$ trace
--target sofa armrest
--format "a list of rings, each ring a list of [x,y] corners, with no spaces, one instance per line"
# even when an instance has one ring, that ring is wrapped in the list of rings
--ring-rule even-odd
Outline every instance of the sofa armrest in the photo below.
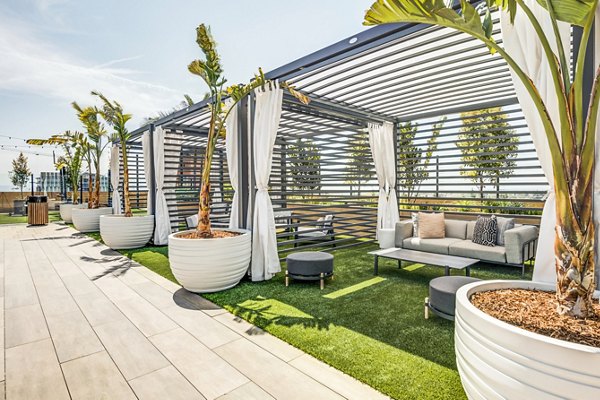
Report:
[[[539,231],[537,227],[529,225],[524,225],[505,231],[504,235],[507,262],[513,264],[521,264],[535,256]]]
[[[413,236],[413,224],[411,220],[404,220],[396,223],[395,230],[395,247],[402,248],[403,243],[404,239],[408,238]]]

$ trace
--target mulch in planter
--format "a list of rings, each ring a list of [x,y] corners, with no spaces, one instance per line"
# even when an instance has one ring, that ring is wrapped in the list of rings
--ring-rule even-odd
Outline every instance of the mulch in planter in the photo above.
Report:
[[[554,338],[595,347],[600,347],[600,306],[596,301],[593,305],[596,312],[596,317],[586,319],[582,319],[561,315],[556,312],[557,304],[555,293],[536,290],[516,289],[503,289],[499,290],[480,292],[472,295],[470,300],[477,308],[498,319],[523,329]]]
[[[225,238],[238,236],[243,233],[238,232],[234,232],[223,230],[212,230],[212,236],[209,238]],[[203,239],[198,235],[197,231],[190,231],[192,232],[187,232],[175,235],[179,238],[194,239]]]

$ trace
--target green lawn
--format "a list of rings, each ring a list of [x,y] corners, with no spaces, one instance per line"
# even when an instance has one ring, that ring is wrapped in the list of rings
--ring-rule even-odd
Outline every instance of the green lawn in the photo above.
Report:
[[[453,323],[436,317],[427,320],[423,319],[423,301],[427,293],[427,284],[431,279],[443,274],[443,268],[415,265],[399,270],[395,261],[380,259],[380,276],[374,277],[372,271],[373,258],[366,253],[376,248],[372,243],[356,247],[335,251],[335,280],[327,282],[326,290],[320,291],[317,283],[303,283],[293,282],[289,288],[285,287],[282,273],[268,282],[254,283],[246,281],[232,289],[219,293],[205,295],[205,297],[289,343],[346,373],[397,399],[449,399],[465,398],[455,363],[453,336]],[[176,281],[168,267],[167,247],[147,247],[122,253],[171,280]],[[472,269],[473,276],[485,279],[519,279],[521,271],[516,268],[483,265]]]
[[[27,223],[27,216],[11,216],[6,213],[0,213],[0,225],[5,224]],[[60,216],[58,211],[49,211],[49,222],[54,222],[60,220]]]

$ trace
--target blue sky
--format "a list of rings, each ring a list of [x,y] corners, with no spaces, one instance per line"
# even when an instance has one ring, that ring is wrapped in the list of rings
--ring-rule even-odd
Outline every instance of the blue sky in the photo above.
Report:
[[[206,91],[200,80],[187,72],[187,63],[200,56],[195,40],[195,27],[202,22],[209,24],[218,42],[227,77],[231,83],[247,81],[259,66],[268,71],[363,30],[362,16],[373,0],[346,2],[337,0],[307,0],[300,2],[268,0],[249,1],[159,0],[140,1],[34,0],[2,0],[0,6],[0,145],[24,145],[23,140],[11,139],[5,136],[20,138],[43,137],[69,129],[81,128],[69,103],[74,100],[84,104],[91,103],[90,90],[97,90],[118,101],[135,116],[130,128],[138,128],[143,118],[162,110],[168,110],[181,101],[185,93],[199,100]],[[19,154],[12,151],[0,151],[0,189],[6,189],[11,160]],[[53,169],[50,156],[27,154],[33,172]],[[51,149],[24,150],[51,155]]]

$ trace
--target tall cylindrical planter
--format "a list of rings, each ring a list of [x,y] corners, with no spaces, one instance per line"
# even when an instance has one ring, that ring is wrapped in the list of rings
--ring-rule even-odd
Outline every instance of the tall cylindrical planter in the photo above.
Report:
[[[67,223],[72,223],[72,211],[74,208],[78,208],[83,209],[88,207],[87,203],[83,204],[79,204],[63,203],[65,204],[60,204],[59,208],[60,216],[63,221]]]
[[[168,244],[170,266],[174,276],[183,287],[191,292],[204,293],[221,291],[237,285],[247,272],[251,256],[251,235],[250,231],[239,229],[228,229],[228,231],[237,232],[242,234],[233,237],[204,239],[187,239],[179,237],[181,233],[170,234]]]
[[[100,232],[102,239],[106,245],[115,250],[122,249],[131,249],[143,247],[148,243],[153,233],[154,225],[154,215],[144,215],[128,217],[120,214],[118,215],[104,215],[100,216]]]
[[[112,207],[101,207],[94,209],[80,209],[76,208],[72,209],[72,218],[75,229],[79,230],[79,231],[84,233],[89,232],[98,232],[100,228],[100,216],[105,215],[112,214]]]
[[[536,289],[553,292],[555,288],[552,284],[523,281],[484,281],[469,284],[459,289],[456,296],[455,347],[458,368],[465,392],[470,399],[556,399],[561,398],[584,399],[600,399],[600,349],[556,339],[522,329],[497,319],[476,308],[470,301],[470,297],[477,292],[502,289]]]

